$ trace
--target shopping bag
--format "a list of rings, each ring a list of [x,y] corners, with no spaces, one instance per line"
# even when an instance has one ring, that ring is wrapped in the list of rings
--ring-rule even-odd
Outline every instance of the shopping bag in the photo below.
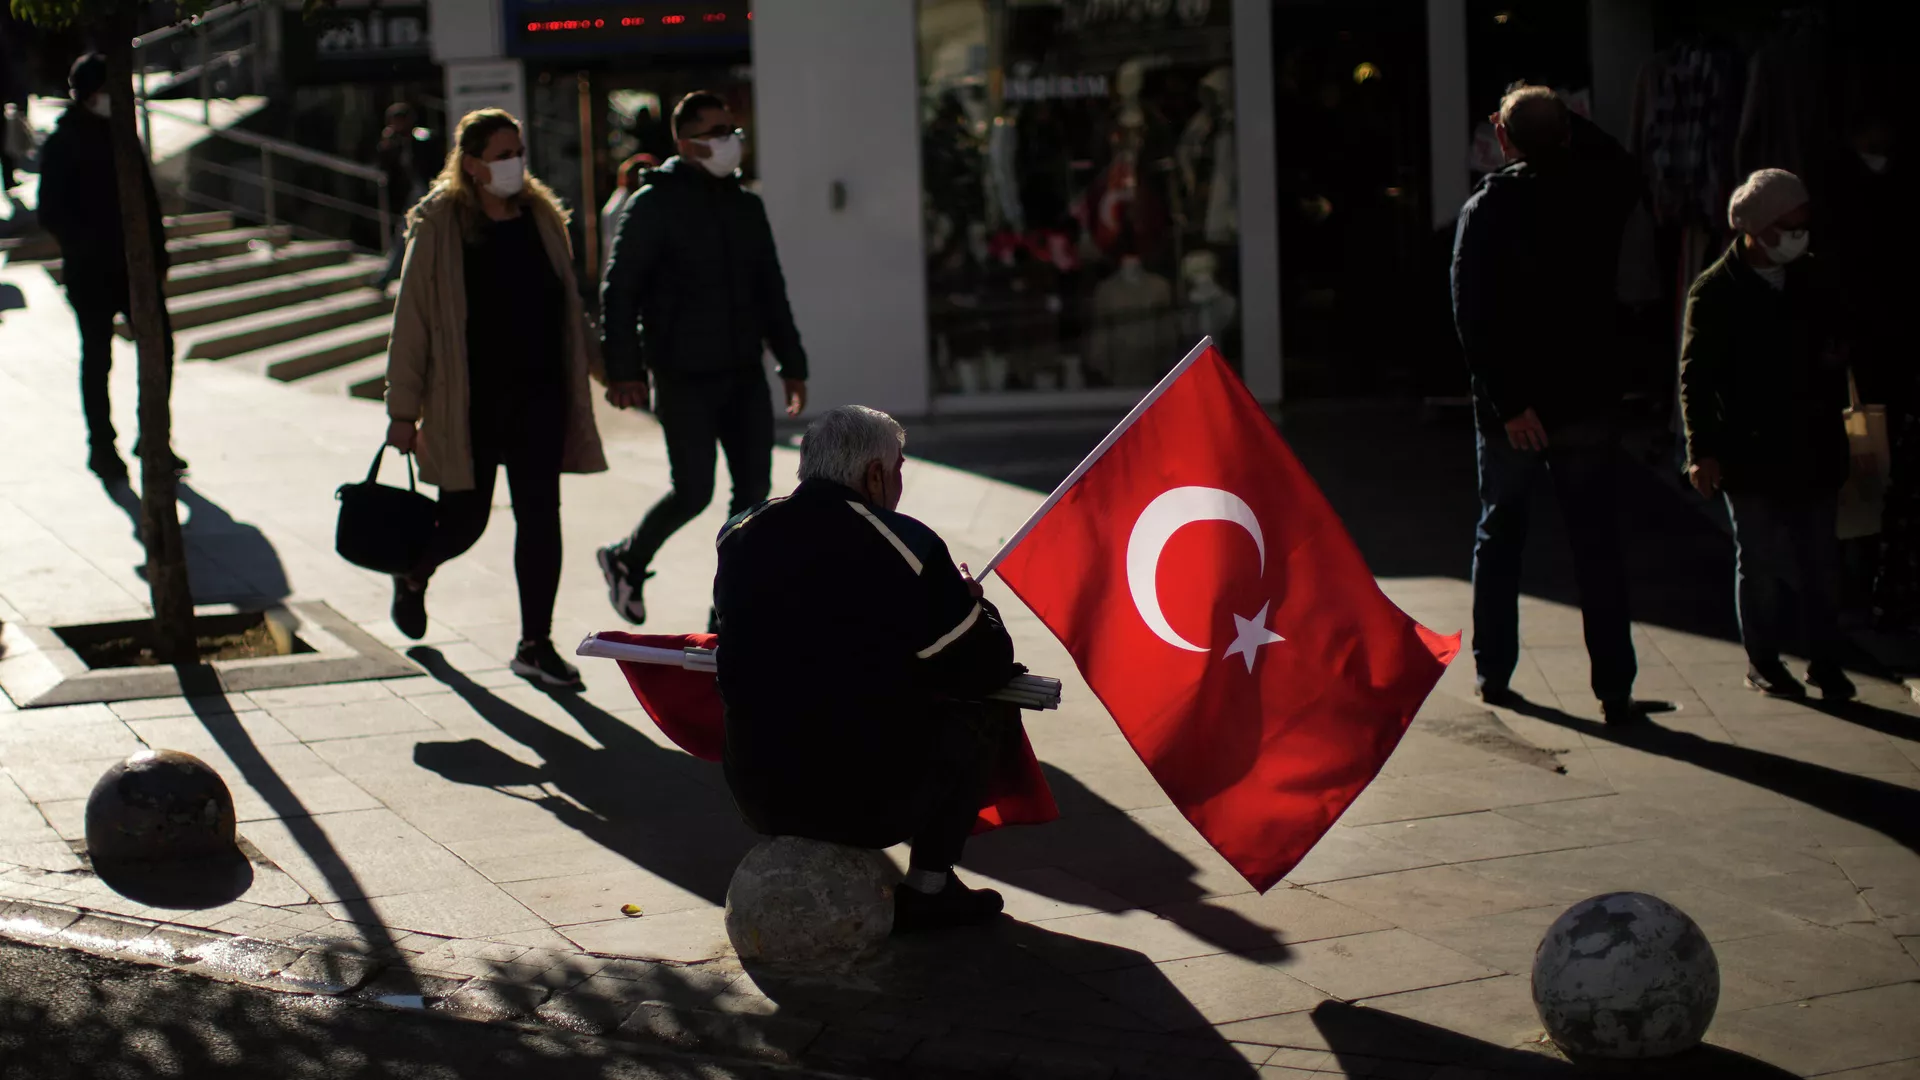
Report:
[[[406,490],[378,484],[378,474],[386,448],[384,444],[378,451],[365,481],[342,485],[335,494],[341,504],[336,529],[336,551],[354,565],[389,574],[405,574],[417,568],[428,547],[437,514],[436,501],[417,492],[412,457],[407,457],[409,486]]]
[[[1853,374],[1848,370],[1849,408],[1843,413],[1852,463],[1849,477],[1839,496],[1838,537],[1844,540],[1874,535],[1880,532],[1886,490],[1891,470],[1891,448],[1885,406],[1862,403]]]

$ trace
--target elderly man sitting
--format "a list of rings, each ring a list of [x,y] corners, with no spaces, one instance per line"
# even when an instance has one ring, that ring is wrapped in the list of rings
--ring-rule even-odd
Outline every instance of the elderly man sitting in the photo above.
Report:
[[[905,431],[886,413],[851,405],[825,413],[806,431],[795,492],[737,515],[720,533],[715,600],[719,623],[718,683],[726,704],[725,776],[743,816],[756,830],[872,849],[912,841],[911,869],[896,897],[896,933],[988,922],[1003,909],[998,892],[965,888],[951,872],[976,821],[991,760],[1019,730],[1016,710],[965,702],[997,690],[1022,671],[998,613],[930,527],[895,511],[902,495]]]

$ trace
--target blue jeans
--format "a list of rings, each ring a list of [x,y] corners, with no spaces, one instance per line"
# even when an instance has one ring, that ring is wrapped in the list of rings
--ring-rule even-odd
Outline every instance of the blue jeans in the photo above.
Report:
[[[1789,497],[1729,492],[1726,497],[1732,515],[1736,550],[1736,604],[1743,642],[1751,664],[1757,666],[1778,664],[1786,633],[1785,590],[1789,586],[1797,593],[1808,658],[1816,667],[1839,664],[1842,649],[1837,620],[1839,581],[1839,546],[1837,538],[1837,494]]]
[[[1532,495],[1542,471],[1552,477],[1572,548],[1593,692],[1602,702],[1629,701],[1637,671],[1628,606],[1628,588],[1613,509],[1619,448],[1610,434],[1554,432],[1552,447],[1542,454],[1517,450],[1502,436],[1476,435],[1481,507],[1473,558],[1473,649],[1479,686],[1492,690],[1505,690],[1519,659],[1518,609],[1522,559],[1529,523]]]

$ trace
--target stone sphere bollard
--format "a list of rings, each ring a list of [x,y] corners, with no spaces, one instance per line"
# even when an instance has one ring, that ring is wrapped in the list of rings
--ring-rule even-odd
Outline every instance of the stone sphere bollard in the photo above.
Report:
[[[1552,924],[1536,952],[1531,986],[1538,1015],[1553,1041],[1572,1057],[1620,1059],[1664,1057],[1693,1049],[1704,1036],[1717,1008],[1720,984],[1717,959],[1702,931],[1686,914],[1657,897],[1624,891],[1594,897],[1572,906]]]
[[[853,959],[878,947],[893,930],[893,893],[898,874],[880,852],[789,836],[766,839],[747,854],[733,875],[727,896],[725,919],[728,935],[742,960],[791,963]]]
[[[144,750],[114,765],[97,781],[86,806],[85,827],[88,852],[96,868],[164,866],[237,855],[235,807],[227,786],[215,771],[195,756],[171,750]]]

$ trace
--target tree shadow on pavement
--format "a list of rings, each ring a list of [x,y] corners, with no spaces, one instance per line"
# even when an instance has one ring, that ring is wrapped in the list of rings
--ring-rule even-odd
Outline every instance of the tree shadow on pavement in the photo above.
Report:
[[[1534,1050],[1503,1047],[1379,1009],[1328,1000],[1309,1014],[1316,1033],[1348,1076],[1427,1076],[1432,1069],[1452,1066],[1473,1069],[1493,1077],[1550,1080],[1572,1080],[1577,1077],[1627,1076],[1668,1080],[1790,1080],[1794,1074],[1733,1051],[1707,1045],[1671,1058],[1615,1062],[1572,1062]]]
[[[415,763],[457,783],[500,789],[549,784],[563,796],[545,795],[532,799],[563,824],[673,884],[715,904],[722,904],[734,869],[759,837],[744,826],[730,797],[717,785],[717,769],[684,753],[660,747],[624,721],[572,693],[556,692],[548,695],[600,745],[584,742],[511,704],[451,666],[437,649],[418,645],[407,654],[460,697],[486,722],[542,758],[542,766],[528,766],[481,740],[421,743],[415,747]]]
[[[1740,745],[1717,742],[1690,733],[1670,730],[1651,721],[1631,726],[1616,726],[1577,718],[1550,706],[1524,701],[1512,706],[1515,712],[1624,747],[1673,759],[1740,781],[1759,786],[1796,801],[1879,832],[1912,850],[1920,851],[1920,790]],[[1834,710],[1841,718],[1874,717],[1874,723],[1886,723],[1882,716],[1896,717],[1912,726],[1910,718],[1857,703]]]
[[[860,1067],[862,1076],[914,1078],[968,1075],[1059,1077],[1106,1074],[1116,1066],[1124,1076],[1255,1079],[1260,1071],[1218,1032],[1189,998],[1141,953],[1121,946],[1082,939],[1004,918],[987,927],[889,940],[875,956],[842,972],[798,971],[749,962],[746,971],[754,986],[787,1013],[828,1025],[810,1047],[805,1060],[821,1067]],[[896,1064],[874,1072],[879,1051]]]
[[[239,521],[184,480],[177,485],[178,502],[188,509],[182,532],[195,603],[227,602],[268,603],[284,600],[292,592],[276,548],[257,526]],[[136,543],[142,543],[141,496],[128,480],[103,481],[107,494],[128,517]],[[144,577],[144,565],[137,570]]]

